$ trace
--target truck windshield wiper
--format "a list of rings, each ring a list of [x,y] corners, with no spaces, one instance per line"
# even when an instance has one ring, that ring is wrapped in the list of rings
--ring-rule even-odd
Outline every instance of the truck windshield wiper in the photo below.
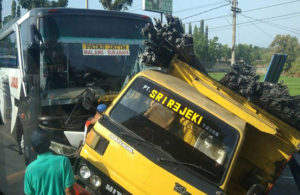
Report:
[[[215,176],[217,175],[211,172],[212,171],[207,170],[204,168],[202,166],[190,163],[179,161],[171,159],[158,158],[157,160],[158,162],[169,163],[173,164],[182,165],[195,168],[205,172],[211,175]]]
[[[132,135],[128,133],[122,132],[121,135],[122,138],[126,137],[127,138],[137,141],[140,143],[147,144],[149,146],[151,146],[151,148],[157,150],[155,151],[159,151],[159,152],[164,154],[168,156],[168,157],[173,159],[173,158],[168,152],[164,151],[161,147],[154,144],[150,142],[136,136]]]

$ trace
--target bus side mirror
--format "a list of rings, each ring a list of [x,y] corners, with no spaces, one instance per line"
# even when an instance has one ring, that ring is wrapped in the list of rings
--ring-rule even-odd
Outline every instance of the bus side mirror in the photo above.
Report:
[[[93,89],[89,88],[87,88],[84,93],[83,99],[82,101],[82,105],[84,109],[89,110],[94,109],[96,110],[92,104],[93,100],[94,102],[95,95],[95,91]]]
[[[90,98],[84,98],[82,102],[82,105],[84,109],[89,110],[90,110],[92,106],[91,107],[91,103],[89,99]]]

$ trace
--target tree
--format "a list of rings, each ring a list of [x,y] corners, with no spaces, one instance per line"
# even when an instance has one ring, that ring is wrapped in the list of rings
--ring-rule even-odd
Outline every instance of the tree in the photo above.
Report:
[[[21,9],[19,5],[17,7],[17,17],[20,17],[21,15]]]
[[[11,10],[11,14],[12,18],[15,18],[16,16],[16,1],[14,0],[12,1]]]
[[[251,45],[243,44],[238,44],[237,48],[236,49],[236,58],[238,61],[242,61],[246,64],[251,65],[253,65],[255,61],[260,60],[261,60],[262,56],[262,48],[257,47],[259,46],[254,46],[250,44]]]
[[[43,7],[66,7],[68,4],[68,0],[48,1],[50,0],[18,0],[20,5],[25,9],[30,10],[34,8]]]
[[[287,71],[292,67],[292,63],[296,60],[297,54],[299,50],[299,44],[298,40],[295,36],[287,35],[276,35],[275,39],[272,42],[270,46],[273,51],[277,53],[284,53],[288,54],[288,55],[285,66],[284,65],[284,70]]]
[[[2,0],[0,0],[0,28],[2,28]]]
[[[195,25],[194,28],[193,34],[197,34],[199,30],[198,29],[197,25]]]
[[[200,22],[200,26],[199,30],[201,34],[204,34],[204,20],[201,20]]]
[[[189,23],[188,30],[188,34],[192,34],[192,27],[191,23]]]
[[[208,26],[206,24],[205,33],[205,37],[207,41],[208,39]]]
[[[208,53],[207,46],[207,42],[203,33],[201,33],[201,29],[194,31],[193,37],[194,43],[194,48],[195,54],[199,60],[204,61],[208,60]]]
[[[3,25],[7,24],[7,23],[13,19],[11,15],[7,15],[9,16],[4,17],[3,21]]]
[[[231,58],[231,48],[226,44],[224,45],[222,45],[221,52],[221,59],[227,61]]]
[[[104,9],[109,10],[121,11],[122,10],[128,10],[128,7],[132,6],[132,4],[133,0],[113,0],[115,1],[111,0],[99,0],[99,1],[102,5]]]

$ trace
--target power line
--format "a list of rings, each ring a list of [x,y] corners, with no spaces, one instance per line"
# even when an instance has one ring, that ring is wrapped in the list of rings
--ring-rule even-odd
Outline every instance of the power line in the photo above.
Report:
[[[222,3],[224,1],[220,1],[218,2],[206,4],[191,8],[187,8],[179,10],[174,11],[173,14],[176,13],[184,12],[187,11],[196,10],[196,9],[208,7]],[[157,15],[152,15],[154,16],[150,16],[150,17],[154,17]]]
[[[196,7],[188,8],[174,11],[174,13],[178,13],[187,11],[196,10],[196,9],[208,7],[222,3],[224,1],[220,1],[218,2],[207,4],[201,5]]]
[[[300,12],[292,12],[294,13],[287,14],[276,16],[264,18],[259,19],[255,19],[255,20],[259,20],[263,21],[272,19],[279,18],[276,20],[285,19],[281,17],[291,16],[294,15],[292,16],[299,15],[300,13]],[[211,28],[211,30],[215,30],[216,29],[229,27],[229,25],[222,25],[224,26],[219,26]],[[240,23],[240,25],[252,23],[248,21],[249,22],[246,22]],[[272,21],[274,21],[273,19]]]
[[[226,17],[225,18],[229,16],[231,16],[231,14],[227,15],[217,16],[216,17],[208,18],[194,21],[192,21],[184,23],[184,24],[195,23],[200,22],[202,20],[206,21],[218,19],[222,18]]]
[[[247,16],[243,14],[242,14],[243,16],[254,20],[257,21],[270,25],[274,27],[275,27],[291,32],[296,34],[300,34],[300,31],[299,29],[291,28],[293,27],[288,27],[278,24],[272,23],[268,21],[263,21],[265,20],[258,19],[248,16]],[[297,32],[298,30],[299,32]],[[291,30],[288,30],[289,29]]]
[[[200,15],[204,13],[205,13],[218,9],[222,7],[228,6],[230,4],[226,3],[228,4],[224,4],[220,6],[209,9],[196,14],[194,14],[190,16],[183,18],[181,19],[184,20],[195,16]]]
[[[223,26],[222,28],[218,27],[211,29],[210,32],[214,32],[218,31],[229,30],[231,29],[231,26]],[[250,23],[255,23],[255,24],[259,22],[257,21],[253,21],[249,22],[240,23],[241,28],[242,27],[249,26],[249,24]],[[278,27],[277,28],[291,32],[295,34],[299,34],[299,32],[291,31],[289,31],[289,30]],[[278,20],[286,19],[288,18],[278,18],[280,19],[276,19],[276,22]],[[272,27],[276,27],[277,26],[271,25]],[[275,21],[275,19],[273,20],[271,21]],[[253,24],[250,24],[251,25]]]
[[[248,12],[259,10],[269,8],[283,5],[292,3],[297,2],[299,2],[300,0],[295,0],[293,1],[285,2],[283,3],[275,4],[267,6],[256,8],[251,9],[243,11],[243,13]]]
[[[255,8],[247,10],[244,10],[243,13],[248,12],[259,10],[269,8],[278,6],[287,4],[297,2],[299,2],[300,0],[293,0],[295,1],[291,1],[277,4],[267,6]],[[221,18],[231,16],[229,15],[221,15],[223,16],[218,16],[210,18],[204,19],[203,20],[205,21],[219,19]],[[185,23],[183,24],[194,23],[199,22],[203,19],[199,20],[198,20]]]
[[[273,40],[275,38],[269,34],[262,29],[254,23],[252,22],[254,21],[251,21],[242,14],[243,18],[244,17],[249,21],[258,29],[264,33],[266,35]]]
[[[210,32],[214,32],[218,31],[229,30],[231,29],[231,26],[227,25],[228,26],[216,27],[211,29]],[[252,23],[250,22],[244,22],[245,23],[240,23],[241,28],[242,27],[251,25],[253,25],[248,23]],[[271,21],[276,21],[284,19],[289,19],[287,18],[280,18],[278,19],[274,19]],[[298,32],[290,31],[291,32],[295,34],[299,34]],[[259,23],[259,21],[252,21],[253,24],[254,23]],[[272,27],[275,27],[273,24]],[[282,29],[285,30],[287,29]],[[299,14],[298,16],[300,16]],[[291,18],[290,16],[289,18]]]
[[[217,1],[219,2],[204,4],[205,5],[200,5],[196,7],[193,7],[182,9],[177,10],[173,11],[173,15],[175,13],[180,13],[182,12],[194,10],[202,8],[208,7],[222,3],[224,1]],[[138,8],[133,10],[128,10],[131,11],[135,11],[140,10],[143,8]]]

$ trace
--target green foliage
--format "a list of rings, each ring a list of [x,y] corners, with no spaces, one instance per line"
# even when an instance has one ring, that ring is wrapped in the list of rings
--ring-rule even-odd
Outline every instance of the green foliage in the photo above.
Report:
[[[208,39],[207,41],[203,33],[201,33],[201,25],[199,30],[195,30],[193,36],[194,44],[194,48],[195,54],[197,58],[203,61],[208,60]]]
[[[205,21],[201,20],[199,29],[195,26],[193,37],[194,41],[194,47],[195,55],[202,61],[208,61],[212,62],[223,61],[228,61],[231,57],[231,49],[227,44],[223,45],[218,42],[218,37],[214,37],[211,39],[208,38],[208,34],[209,32],[207,24],[204,31],[204,22]],[[237,61],[251,65],[255,64],[258,61],[262,61],[262,54],[263,48],[255,46],[244,44],[238,44],[236,51],[236,55]]]
[[[254,61],[260,60],[262,59],[261,52],[261,48],[257,47],[259,46],[255,46],[244,44],[239,44],[236,49],[236,60],[240,62],[242,62],[249,65],[252,65],[256,62]]]
[[[188,30],[188,34],[192,34],[192,27],[191,23],[189,23]]]
[[[2,28],[2,0],[0,0],[0,28]]]
[[[295,62],[293,62],[291,67],[285,74],[289,76],[300,77],[300,57],[299,57],[297,58],[296,58]]]
[[[185,34],[185,25],[182,21],[181,19],[180,22],[182,25],[182,27]]]
[[[270,45],[271,48],[274,53],[283,53],[288,54],[288,57],[286,63],[284,67],[284,70],[287,71],[292,67],[292,63],[295,62],[297,55],[298,54],[299,54],[300,49],[298,40],[295,36],[287,35],[277,35]]]
[[[200,29],[199,30],[201,34],[204,34],[204,20],[201,20],[200,23]]]
[[[206,24],[205,33],[205,37],[207,41],[208,39],[208,26]],[[203,33],[202,32],[202,34],[203,34]]]
[[[16,1],[14,0],[12,1],[11,10],[11,14],[12,18],[15,18],[16,16]]]
[[[13,19],[14,18],[10,15],[9,15],[5,17],[4,17],[3,21],[3,25],[7,24],[7,23]]]
[[[194,48],[195,54],[199,60],[204,61],[208,61],[215,62],[219,60],[227,60],[229,59],[231,54],[231,49],[227,46],[229,45],[222,45],[222,44],[218,42],[218,37],[215,37],[209,40],[208,37],[208,27],[207,25],[204,32],[204,22],[205,21],[201,20],[199,30],[196,25],[195,27],[193,36],[194,42]]]
[[[128,7],[132,6],[132,2],[134,1],[130,0],[113,0],[115,1],[111,0],[99,0],[99,1],[102,5],[104,9],[109,10],[113,10],[117,11],[128,10]]]
[[[194,29],[193,34],[197,34],[199,31],[198,27],[195,25]]]
[[[68,4],[68,0],[48,1],[50,0],[18,0],[20,5],[25,9],[30,10],[34,8],[43,7],[66,7]]]
[[[21,15],[21,9],[19,5],[17,7],[17,17],[20,17]]]

